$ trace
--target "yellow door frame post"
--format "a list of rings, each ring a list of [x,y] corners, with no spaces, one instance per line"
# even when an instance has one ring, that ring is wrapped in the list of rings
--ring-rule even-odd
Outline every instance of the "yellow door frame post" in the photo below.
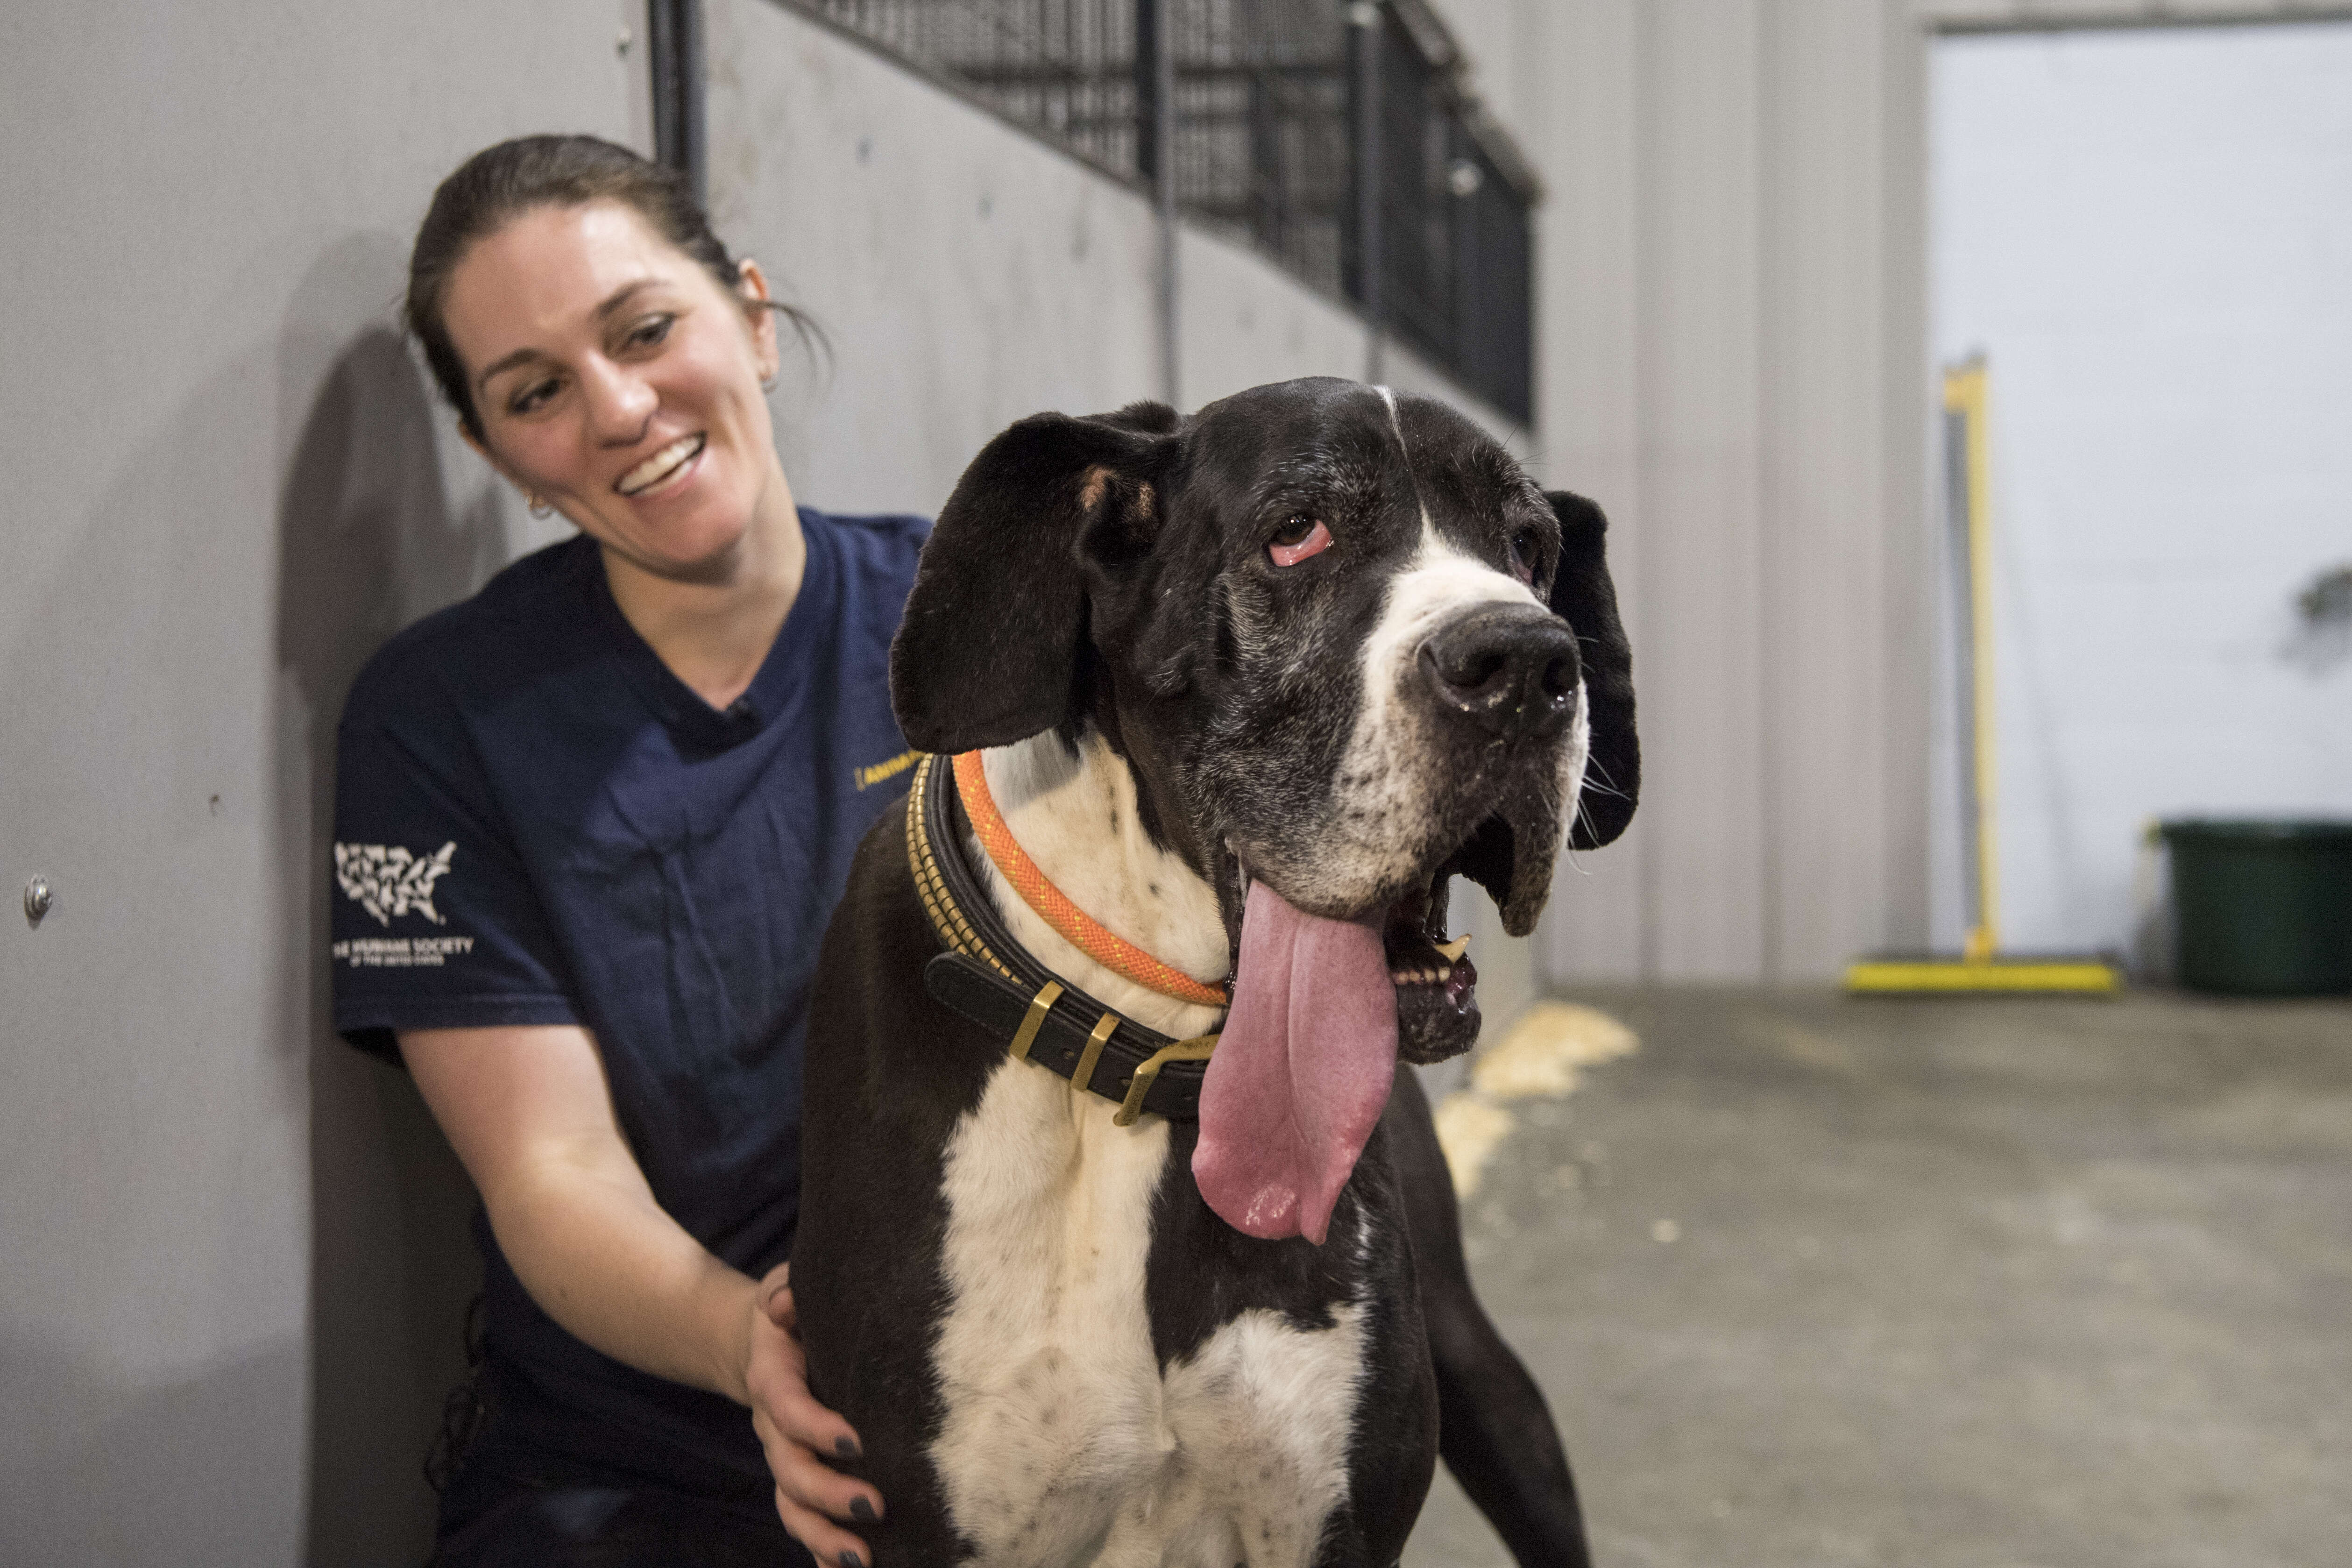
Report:
[[[1958,416],[1964,449],[1966,567],[1968,574],[1972,711],[1969,714],[1971,771],[1974,785],[1976,918],[1965,939],[1964,958],[1980,963],[1999,950],[1998,772],[1995,742],[1997,702],[1992,640],[1991,529],[1988,426],[1988,380],[1984,360],[1978,356],[1944,373],[1943,401],[1946,413]]]
[[[1992,537],[1987,412],[1989,375],[1981,355],[1945,370],[1942,384],[1949,519],[1961,539],[1967,598],[1958,630],[1968,640],[1960,665],[1969,685],[1963,717],[1967,727],[1968,766],[1963,772],[1963,829],[1973,838],[1973,863],[1967,868],[1973,905],[1960,958],[1887,956],[1859,960],[1847,968],[1845,989],[1857,994],[2010,994],[2056,993],[2113,996],[2120,990],[2121,977],[2113,965],[2097,957],[2004,957],[2000,955],[1998,836],[1997,707],[1992,629]]]

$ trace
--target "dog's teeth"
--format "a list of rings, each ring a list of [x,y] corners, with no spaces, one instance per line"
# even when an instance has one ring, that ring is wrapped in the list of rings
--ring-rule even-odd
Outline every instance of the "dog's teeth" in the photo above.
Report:
[[[1425,984],[1442,984],[1451,980],[1455,967],[1450,963],[1434,968],[1419,968],[1391,971],[1391,983],[1401,985]]]
[[[1435,944],[1435,950],[1450,962],[1460,960],[1469,944],[1470,937],[1466,934],[1447,942]]]

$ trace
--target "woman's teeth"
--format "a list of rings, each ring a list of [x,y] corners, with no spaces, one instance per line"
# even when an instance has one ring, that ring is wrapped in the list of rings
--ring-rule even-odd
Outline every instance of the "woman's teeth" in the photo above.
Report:
[[[633,497],[658,484],[704,448],[704,435],[697,434],[682,437],[660,449],[622,477],[616,487],[623,495]]]

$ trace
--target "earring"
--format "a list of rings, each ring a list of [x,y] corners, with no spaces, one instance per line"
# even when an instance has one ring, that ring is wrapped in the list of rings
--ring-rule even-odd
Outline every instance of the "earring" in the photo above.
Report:
[[[552,515],[555,510],[552,505],[533,492],[526,492],[527,508],[532,516],[543,519]]]

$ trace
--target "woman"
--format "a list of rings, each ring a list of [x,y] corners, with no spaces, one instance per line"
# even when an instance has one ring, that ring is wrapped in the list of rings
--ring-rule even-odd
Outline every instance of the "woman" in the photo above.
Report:
[[[830,1564],[864,1568],[864,1543],[838,1522],[878,1519],[879,1495],[815,1458],[856,1454],[856,1435],[807,1394],[783,1271],[796,1217],[801,1029],[819,940],[859,837],[903,793],[905,745],[887,708],[886,657],[927,525],[908,518],[843,520],[796,509],[775,450],[763,387],[778,369],[777,312],[757,265],[730,258],[678,178],[623,149],[588,137],[530,137],[487,149],[438,190],[413,251],[407,316],[467,439],[541,511],[558,510],[581,531],[393,639],[355,682],[341,725],[334,921],[337,1027],[357,1045],[403,1059],[484,1198],[476,1228],[486,1261],[481,1423],[443,1491],[439,1560],[448,1563],[789,1562],[782,1525]]]

